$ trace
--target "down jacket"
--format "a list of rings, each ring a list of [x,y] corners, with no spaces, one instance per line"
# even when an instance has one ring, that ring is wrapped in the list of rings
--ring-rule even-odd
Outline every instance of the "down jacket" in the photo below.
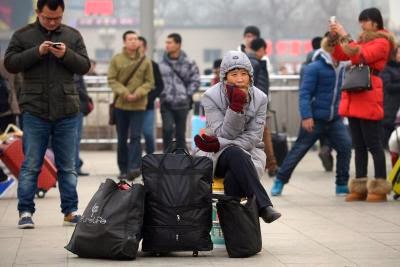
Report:
[[[317,120],[330,121],[337,119],[339,117],[337,113],[340,97],[340,90],[343,78],[344,62],[337,67],[335,67],[332,61],[331,55],[319,48],[315,53],[313,57],[313,62],[305,66],[304,73],[299,93],[299,107],[302,120],[303,119],[312,118]]]
[[[352,65],[361,63],[363,58],[366,64],[368,64],[371,69],[379,72],[383,70],[389,58],[390,52],[395,46],[395,38],[388,32],[384,30],[377,31],[366,31],[361,33],[357,42],[353,41],[347,44],[336,44],[333,49],[333,57],[340,61],[351,60]],[[343,116],[372,120],[382,120],[384,115],[383,106],[383,87],[381,78],[377,75],[371,73],[372,90],[357,92],[350,92],[342,91],[341,100],[339,107],[339,114]]]
[[[217,136],[220,143],[220,151],[216,153],[206,153],[206,155],[212,159],[214,164],[214,170],[219,157],[226,147],[233,145],[238,146],[251,155],[252,160],[256,168],[259,178],[264,175],[266,156],[264,152],[264,144],[262,140],[266,117],[267,103],[267,96],[260,90],[254,86],[249,89],[250,101],[244,108],[244,113],[237,113],[228,108],[229,101],[224,88],[224,83],[220,82],[207,90],[204,94],[201,103],[205,110],[206,122],[206,134]],[[204,155],[202,151],[199,151],[195,154]]]

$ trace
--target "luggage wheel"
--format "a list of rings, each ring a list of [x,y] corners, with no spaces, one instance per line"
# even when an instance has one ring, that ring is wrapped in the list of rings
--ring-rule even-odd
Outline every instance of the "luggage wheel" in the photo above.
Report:
[[[396,200],[400,198],[400,195],[399,194],[395,194],[393,197],[395,201]]]
[[[38,189],[36,193],[37,197],[40,198],[44,198],[47,191],[43,189]]]
[[[198,251],[193,251],[193,255],[192,253],[193,257],[197,257],[198,255]]]

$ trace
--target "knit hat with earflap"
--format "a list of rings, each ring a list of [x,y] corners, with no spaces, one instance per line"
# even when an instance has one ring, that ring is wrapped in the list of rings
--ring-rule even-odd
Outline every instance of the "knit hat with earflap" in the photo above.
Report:
[[[240,51],[229,51],[224,55],[220,68],[220,82],[224,82],[225,79],[227,74],[230,70],[237,69],[245,69],[249,73],[250,79],[250,85],[253,86],[253,68],[249,59],[246,54]]]

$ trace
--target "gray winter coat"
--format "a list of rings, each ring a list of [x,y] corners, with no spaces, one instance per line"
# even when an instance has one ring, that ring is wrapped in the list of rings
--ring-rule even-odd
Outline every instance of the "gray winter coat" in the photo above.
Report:
[[[250,102],[245,106],[243,114],[235,112],[228,108],[229,102],[222,82],[219,82],[205,92],[202,98],[201,103],[204,107],[206,119],[206,134],[217,136],[220,144],[220,151],[216,153],[207,153],[199,150],[194,153],[197,155],[205,155],[211,158],[214,164],[214,170],[219,157],[224,150],[229,146],[237,146],[241,148],[250,155],[255,166],[260,179],[264,175],[266,158],[264,151],[263,134],[266,117],[267,103],[267,96],[260,90],[253,86],[249,90]]]
[[[172,60],[169,58],[167,53],[165,53],[162,60],[159,64],[159,68],[163,79],[164,88],[160,95],[160,100],[162,104],[167,104],[172,109],[186,109],[190,107],[192,100],[192,95],[200,88],[200,77],[199,70],[195,62],[189,59],[184,51],[181,51],[178,60]],[[181,78],[173,71],[175,70]]]

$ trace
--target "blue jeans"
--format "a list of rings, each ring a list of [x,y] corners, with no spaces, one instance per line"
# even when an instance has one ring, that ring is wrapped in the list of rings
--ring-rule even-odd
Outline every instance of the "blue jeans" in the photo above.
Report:
[[[82,112],[80,112],[77,119],[77,129],[76,142],[75,161],[75,166],[77,173],[80,169],[82,164],[82,162],[80,158],[80,145],[82,130],[83,122],[83,118],[84,116]]]
[[[41,169],[50,136],[52,137],[51,142],[55,157],[55,162],[57,170],[57,176],[61,201],[61,211],[66,215],[77,210],[78,202],[78,197],[76,189],[77,183],[77,176],[75,169],[76,130],[78,117],[70,117],[54,121],[50,121],[42,119],[26,112],[22,115],[24,123],[23,130],[23,149],[25,156],[19,176],[18,191],[18,208],[19,212],[28,212],[35,213],[34,197],[37,190],[37,182]]]
[[[165,153],[170,148],[173,138],[174,130],[175,132],[176,148],[186,148],[186,138],[185,136],[186,132],[186,123],[187,117],[189,110],[187,109],[181,109],[175,110],[170,108],[169,105],[162,104],[160,109],[162,120],[163,144],[163,148]]]
[[[320,137],[326,137],[329,141],[333,149],[337,151],[336,174],[336,185],[346,185],[349,178],[349,167],[351,155],[351,139],[349,133],[341,119],[337,119],[329,122],[318,120],[314,120],[314,130],[310,133],[305,131],[301,126],[298,137],[290,151],[285,158],[277,174],[277,179],[281,180],[284,183],[288,183],[291,176],[295,168],[307,152]]]
[[[117,145],[117,160],[119,169],[121,174],[127,174],[135,169],[140,168],[141,164],[142,150],[140,141],[143,126],[144,116],[144,111],[131,111],[119,109],[115,109],[116,126],[118,142]],[[130,141],[128,145],[128,134]]]
[[[143,134],[145,141],[145,145],[146,153],[149,154],[153,153],[155,150],[154,128],[155,118],[155,113],[154,109],[149,109],[144,112],[143,133]]]

